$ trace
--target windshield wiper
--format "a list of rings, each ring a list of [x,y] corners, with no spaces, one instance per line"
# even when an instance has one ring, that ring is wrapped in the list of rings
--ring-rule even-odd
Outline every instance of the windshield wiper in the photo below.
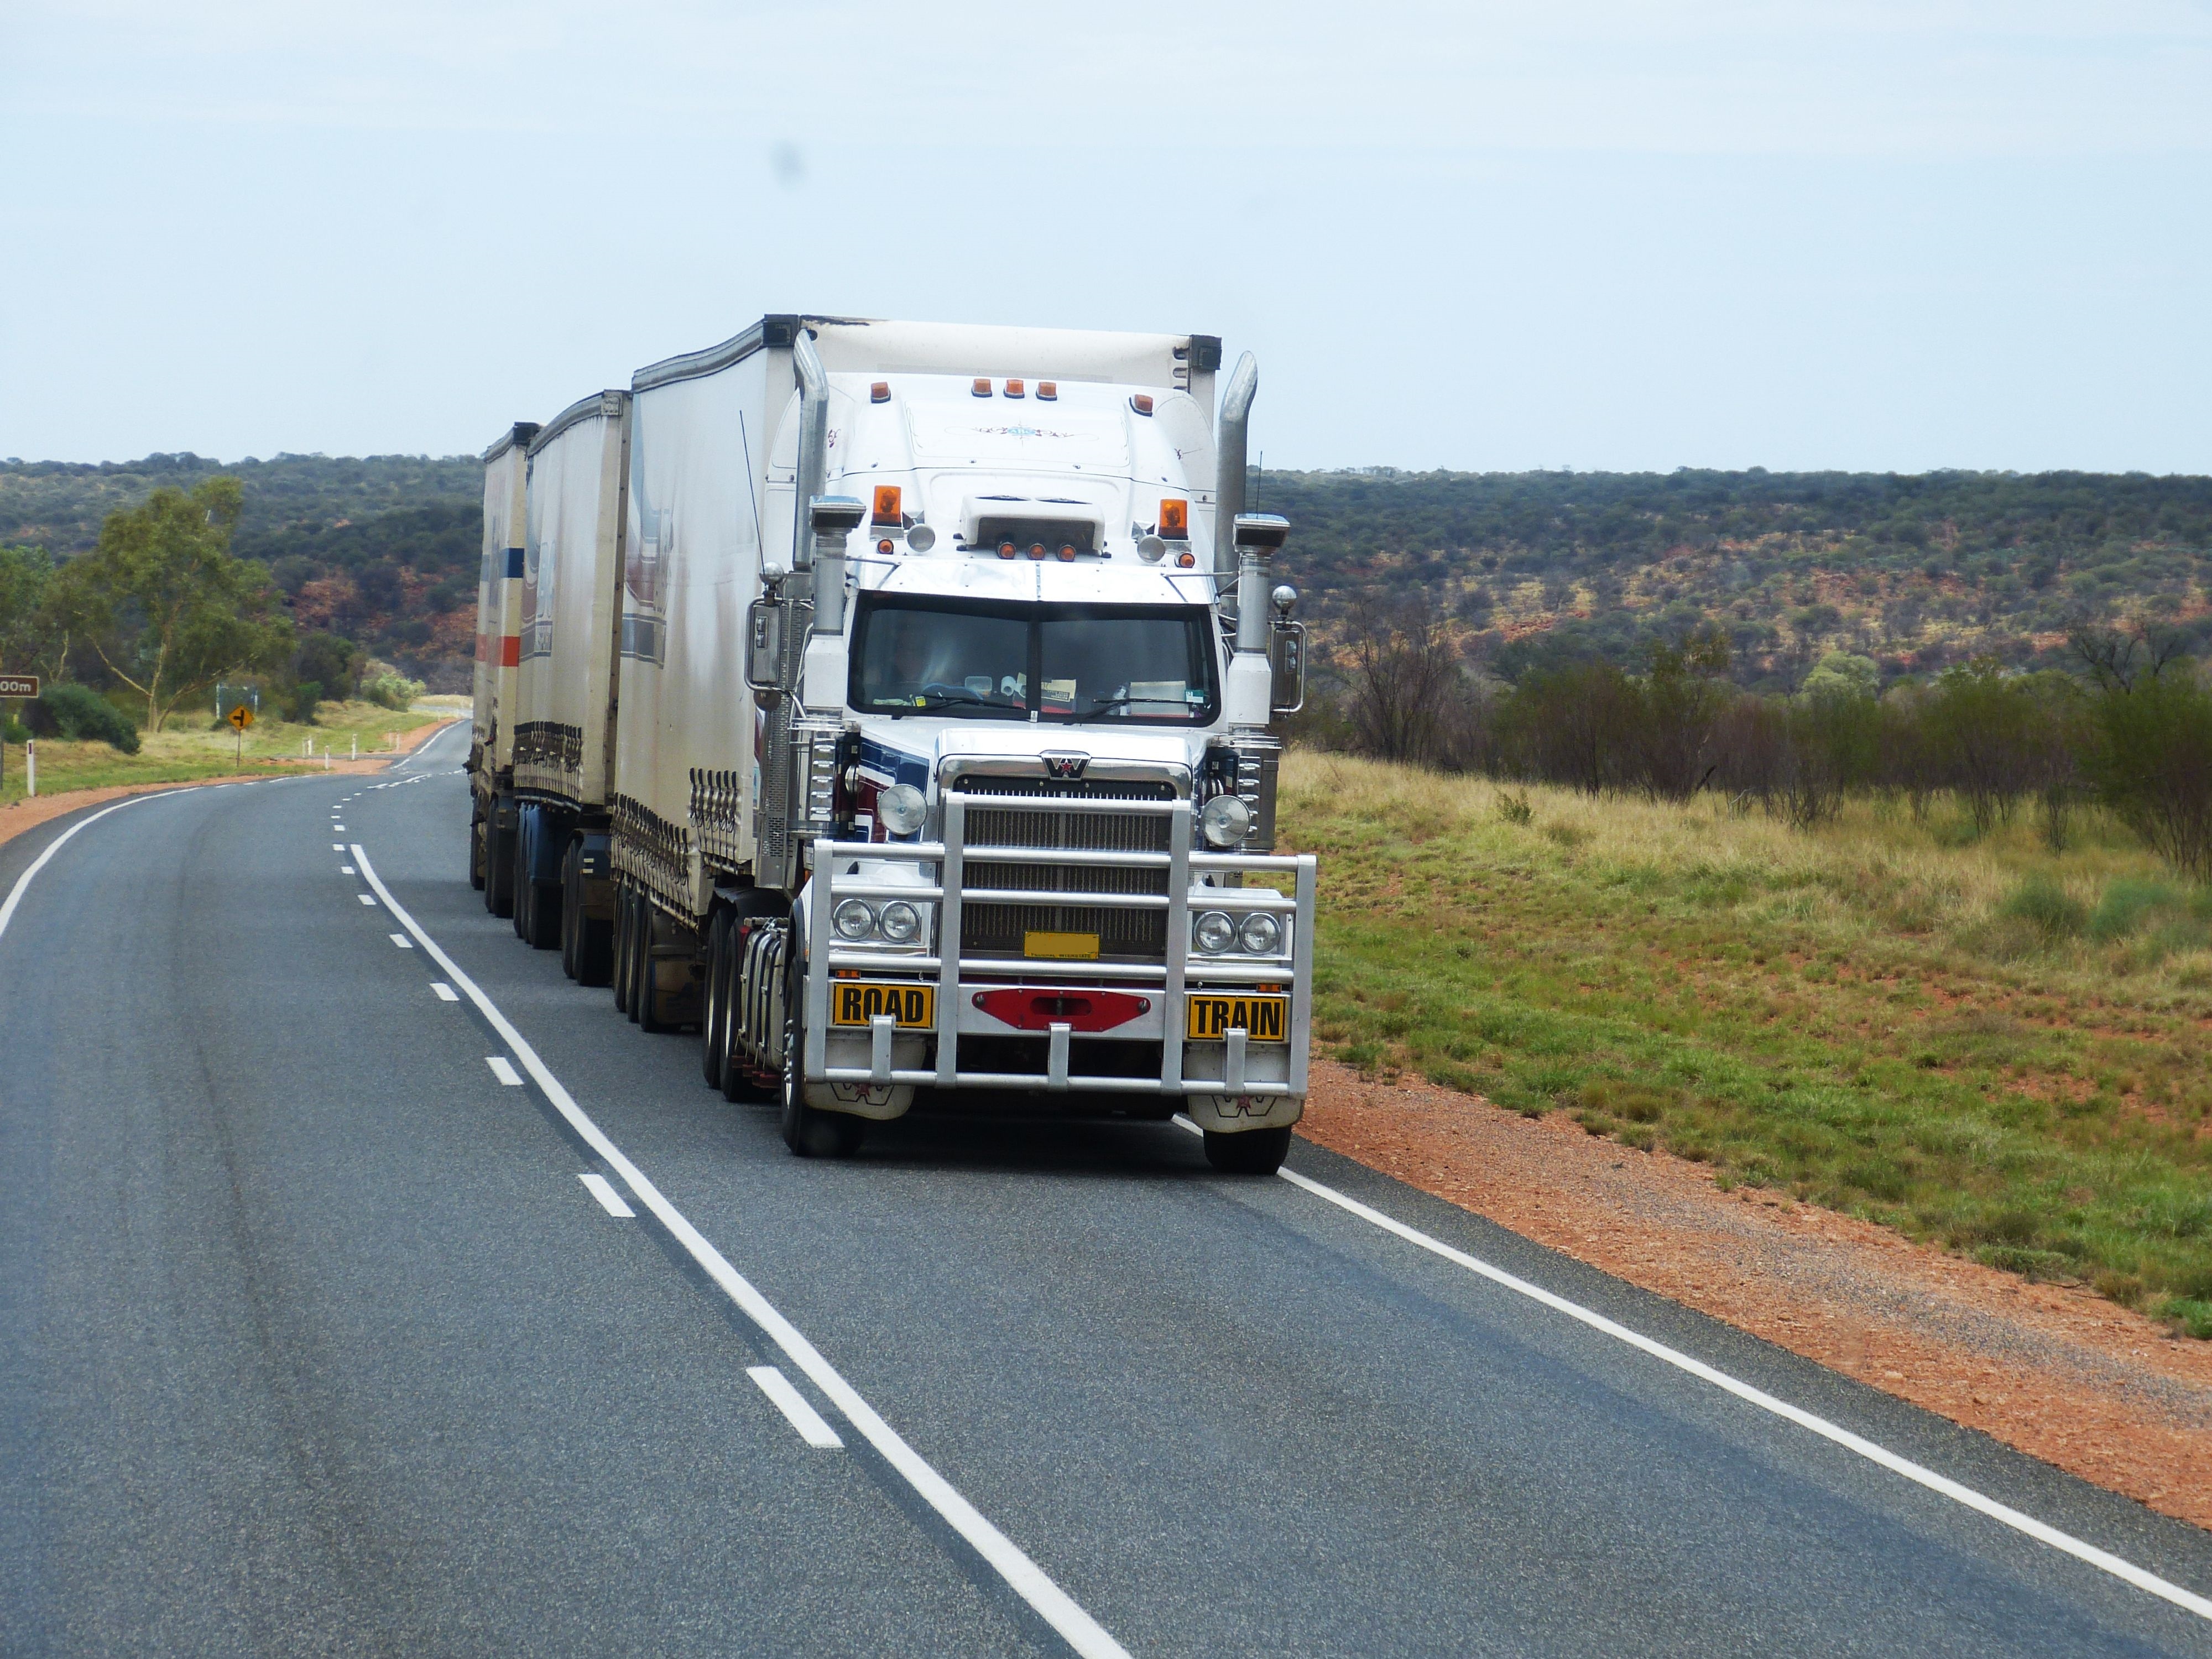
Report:
[[[1084,710],[1068,714],[1066,718],[1075,720],[1082,720],[1129,703],[1134,699],[1130,696],[1126,694],[1118,696],[1099,700]]]

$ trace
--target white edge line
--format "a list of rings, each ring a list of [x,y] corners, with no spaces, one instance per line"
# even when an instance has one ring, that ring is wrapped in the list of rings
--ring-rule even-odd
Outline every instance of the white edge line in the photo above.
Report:
[[[362,873],[388,908],[483,1015],[557,1111],[714,1280],[863,1435],[866,1439],[1083,1659],[1128,1659],[1127,1651],[902,1438],[790,1322],[735,1269],[595,1124],[498,1008],[399,903],[382,882],[362,844],[353,843],[352,850]]]
[[[580,1173],[578,1178],[609,1215],[619,1218],[633,1218],[635,1213],[606,1179],[593,1170]]]
[[[1456,1249],[1308,1176],[1284,1167],[1279,1177],[1376,1227],[1784,1419],[1906,1479],[2198,1616],[2212,1620],[2212,1601],[2023,1513],[1631,1328]],[[1178,1114],[1177,1125],[1202,1134],[1196,1124]]]
[[[842,1448],[843,1441],[778,1368],[771,1365],[749,1367],[747,1374],[767,1396],[778,1407],[808,1445],[825,1449]]]
[[[179,793],[188,793],[189,789],[163,791],[132,797],[105,807],[76,822],[55,838],[23,872],[12,886],[4,902],[0,902],[0,935],[3,935],[32,880],[67,842],[85,828],[111,814],[132,805]]]

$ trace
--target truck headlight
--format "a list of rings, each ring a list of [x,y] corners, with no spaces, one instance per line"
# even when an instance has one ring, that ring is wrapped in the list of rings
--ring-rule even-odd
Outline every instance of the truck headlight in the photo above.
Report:
[[[849,898],[837,904],[833,915],[833,924],[837,933],[848,941],[856,941],[866,938],[876,927],[877,915],[872,906],[859,898]]]
[[[1193,938],[1199,950],[1206,954],[1217,954],[1231,949],[1237,939],[1237,930],[1231,920],[1225,913],[1218,910],[1205,912],[1197,918],[1193,927]]]
[[[1252,821],[1251,809],[1241,797],[1232,793],[1221,793],[1206,802],[1200,814],[1200,829],[1206,842],[1218,848],[1228,848],[1239,844],[1245,838]]]
[[[878,819],[890,834],[902,836],[915,834],[923,827],[927,809],[923,791],[910,784],[897,783],[884,788],[877,797],[876,806]]]
[[[920,915],[914,906],[903,901],[895,901],[885,903],[879,914],[877,923],[884,939],[891,944],[902,945],[914,941],[921,928]]]
[[[1281,940],[1281,928],[1273,916],[1267,912],[1254,912],[1244,916],[1238,930],[1238,939],[1243,951],[1254,955],[1273,955],[1277,952]]]

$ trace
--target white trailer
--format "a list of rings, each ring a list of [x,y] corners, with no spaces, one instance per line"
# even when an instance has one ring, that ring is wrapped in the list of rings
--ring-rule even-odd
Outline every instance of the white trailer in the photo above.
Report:
[[[472,742],[467,765],[473,779],[470,864],[472,884],[486,891],[487,902],[500,915],[508,914],[512,905],[511,860],[506,844],[513,831],[512,808],[501,804],[511,780],[514,703],[519,653],[520,608],[526,514],[526,451],[538,428],[533,423],[518,422],[484,452],[484,511],[474,659]],[[502,809],[509,814],[505,823],[498,820]]]
[[[615,1000],[646,1026],[699,1028],[705,1075],[732,1096],[778,1098],[787,1139],[801,1153],[851,1152],[867,1121],[900,1115],[921,1096],[995,1096],[1070,1109],[1194,1116],[1222,1168],[1274,1168],[1304,1103],[1312,969],[1314,860],[1272,855],[1276,714],[1297,701],[1296,596],[1266,586],[1282,521],[1240,517],[1246,415],[1257,375],[1244,360],[1214,421],[1218,343],[1209,337],[1100,334],[772,316],[719,348],[648,367],[633,380],[611,793]],[[550,601],[556,653],[570,600],[565,565]],[[532,468],[532,523],[553,473]]]
[[[574,404],[537,433],[527,451],[527,533],[521,578],[511,783],[514,802],[513,919],[517,934],[537,946],[561,945],[568,973],[587,984],[605,984],[611,965],[612,887],[610,879],[610,787],[614,758],[617,635],[627,520],[630,398],[626,391],[606,391]]]

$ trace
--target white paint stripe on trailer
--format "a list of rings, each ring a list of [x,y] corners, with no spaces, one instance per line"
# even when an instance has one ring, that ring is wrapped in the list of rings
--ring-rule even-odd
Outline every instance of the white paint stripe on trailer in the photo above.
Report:
[[[578,1178],[609,1215],[620,1218],[633,1218],[635,1212],[604,1177],[596,1172],[582,1172]]]
[[[748,1368],[748,1375],[787,1418],[808,1445],[825,1449],[842,1448],[843,1441],[776,1366],[766,1365]]]
[[[524,1080],[506,1056],[487,1056],[487,1064],[501,1084],[510,1086],[520,1086]]]
[[[431,989],[441,1000],[447,1002],[458,1002],[459,999],[458,994],[452,987],[441,981],[432,981]]]
[[[545,1097],[703,1270],[842,1413],[902,1478],[1084,1659],[1128,1659],[1127,1651],[901,1437],[804,1335],[705,1238],[586,1115],[501,1011],[405,910],[380,880],[361,843],[351,849],[365,877],[386,906],[473,1003],[520,1060]]]
[[[1278,1175],[1304,1191],[1424,1249],[1808,1431],[1872,1462],[2194,1614],[2212,1620],[2212,1601],[1960,1483],[1650,1337],[1448,1244],[1317,1181],[1285,1167]],[[1204,1133],[1196,1124],[1180,1114],[1173,1121],[1193,1133]]]

